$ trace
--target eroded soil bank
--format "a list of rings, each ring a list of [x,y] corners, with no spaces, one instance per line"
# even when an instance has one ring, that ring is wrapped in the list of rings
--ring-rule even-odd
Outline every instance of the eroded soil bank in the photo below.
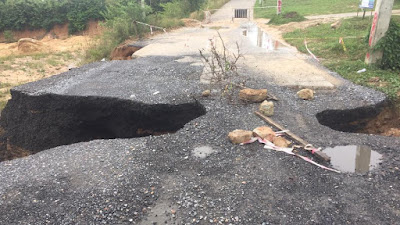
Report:
[[[328,110],[318,113],[316,116],[318,120],[321,124],[329,127],[335,130],[353,133],[358,133],[373,134],[387,136],[400,137],[400,112],[398,104],[394,104],[388,101],[385,101],[373,106],[361,107],[353,109],[337,110]]]

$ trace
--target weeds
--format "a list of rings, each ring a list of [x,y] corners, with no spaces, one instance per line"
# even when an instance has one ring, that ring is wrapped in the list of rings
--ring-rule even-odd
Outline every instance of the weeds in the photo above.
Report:
[[[300,22],[306,20],[304,16],[301,15],[296,12],[287,12],[289,13],[284,13],[277,15],[272,16],[272,17],[268,23],[268,24],[279,25],[288,23],[293,22]]]
[[[201,57],[206,68],[211,76],[210,76],[209,80],[214,83],[225,81],[231,82],[232,78],[238,75],[237,68],[237,64],[238,60],[242,57],[238,43],[236,43],[237,51],[236,53],[232,53],[228,51],[222,38],[218,31],[218,36],[222,46],[222,51],[217,50],[217,45],[214,41],[210,40],[210,44],[211,48],[208,56],[206,56],[205,50],[199,50]]]

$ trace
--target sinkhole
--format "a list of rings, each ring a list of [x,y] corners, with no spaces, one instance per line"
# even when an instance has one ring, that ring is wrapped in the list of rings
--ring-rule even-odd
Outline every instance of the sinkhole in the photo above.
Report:
[[[2,130],[0,134],[1,141],[0,160],[5,160],[36,153],[40,151],[58,146],[99,139],[132,138],[176,132],[190,121],[207,113],[205,107],[196,101],[180,104],[146,104],[129,100],[108,97],[88,96],[74,96],[50,94],[44,94],[35,96],[13,91],[13,98],[9,101],[0,118],[0,123]]]
[[[374,106],[362,107],[353,109],[337,110],[326,110],[317,114],[316,117],[320,124],[327,126],[334,130],[353,133],[359,133],[374,134],[386,136],[393,136],[400,137],[400,111],[398,106],[385,102],[383,102]]]

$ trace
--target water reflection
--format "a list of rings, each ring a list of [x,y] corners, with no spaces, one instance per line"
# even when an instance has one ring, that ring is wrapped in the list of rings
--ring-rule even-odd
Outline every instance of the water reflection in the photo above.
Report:
[[[333,167],[344,172],[363,173],[367,172],[378,166],[381,161],[382,155],[371,149],[370,147],[362,145],[358,146],[354,145],[350,145],[348,146],[339,146],[332,148],[328,148],[324,149],[324,153],[325,153],[331,157],[331,163]]]
[[[267,51],[271,51],[275,50],[280,47],[281,43],[278,41],[274,40],[268,35],[260,28],[255,25],[251,25],[246,27],[245,28],[242,32],[242,35],[248,37],[252,44],[267,50]]]

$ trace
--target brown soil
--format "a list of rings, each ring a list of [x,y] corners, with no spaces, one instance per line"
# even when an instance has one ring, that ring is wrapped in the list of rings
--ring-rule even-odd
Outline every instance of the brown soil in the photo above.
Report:
[[[18,43],[0,43],[0,111],[7,100],[11,97],[9,91],[12,87],[44,78],[67,71],[71,68],[75,67],[79,65],[86,49],[95,41],[95,35],[101,34],[102,30],[97,21],[91,21],[85,31],[78,35],[68,36],[68,25],[57,25],[51,31],[46,33],[42,30],[30,31],[21,31],[16,33],[17,38],[33,38],[38,37],[37,49],[18,47]]]
[[[132,59],[132,54],[142,48],[140,47],[134,46],[130,46],[125,44],[114,49],[110,57],[111,60],[128,60]]]
[[[28,156],[32,154],[32,152],[18,147],[7,144],[3,142],[0,142],[0,161],[5,161]]]
[[[390,108],[385,108],[378,116],[369,122],[368,123],[366,127],[362,130],[362,133],[377,134],[385,136],[391,136],[400,137],[400,109]]]
[[[22,38],[33,38],[39,40],[48,38],[51,39],[66,39],[70,36],[68,32],[68,23],[60,25],[56,25],[49,31],[44,30],[46,29],[30,30],[28,29],[20,31],[12,31],[13,36],[15,40],[16,41],[17,41]],[[92,36],[99,35],[103,30],[104,29],[100,26],[99,21],[89,21],[86,30],[75,34],[76,35]],[[4,42],[6,41],[4,37],[3,32],[1,32],[0,35],[0,42]]]

